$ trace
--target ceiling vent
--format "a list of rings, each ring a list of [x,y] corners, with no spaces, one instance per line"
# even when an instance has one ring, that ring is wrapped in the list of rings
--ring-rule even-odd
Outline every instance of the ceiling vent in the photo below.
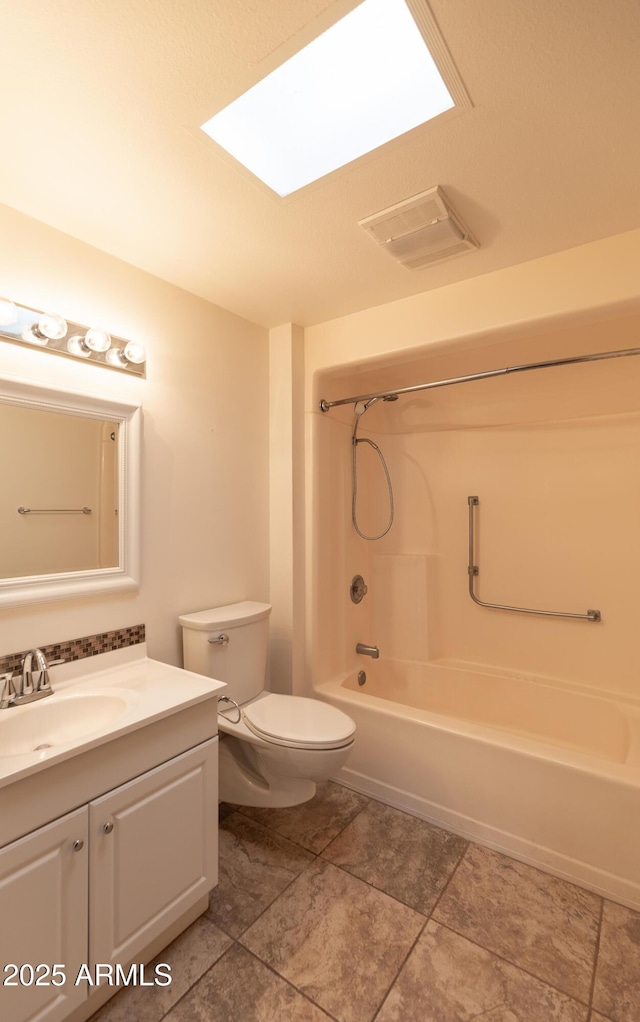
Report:
[[[404,266],[410,269],[419,269],[477,248],[478,244],[451,207],[442,190],[437,186],[359,221],[359,225],[372,237],[374,241]]]

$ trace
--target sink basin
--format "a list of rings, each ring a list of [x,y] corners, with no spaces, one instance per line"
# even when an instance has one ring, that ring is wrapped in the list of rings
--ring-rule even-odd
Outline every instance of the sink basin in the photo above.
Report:
[[[109,725],[123,715],[130,706],[126,696],[109,693],[86,692],[69,695],[54,695],[22,708],[9,708],[0,712],[0,757],[22,755],[26,753],[43,751],[66,743],[73,742]]]

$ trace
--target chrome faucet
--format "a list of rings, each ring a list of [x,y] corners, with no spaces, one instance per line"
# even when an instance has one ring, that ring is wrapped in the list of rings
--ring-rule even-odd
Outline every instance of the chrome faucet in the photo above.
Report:
[[[37,648],[28,651],[23,660],[21,673],[14,677],[11,672],[0,676],[0,710],[34,701],[53,694],[49,674],[49,667],[65,662],[61,658],[48,664],[45,656],[41,649]]]
[[[379,658],[379,648],[376,646],[372,646],[361,643],[357,643],[356,648],[356,653],[369,656],[375,659]]]
[[[52,694],[47,662],[44,654],[41,649],[37,648],[27,652],[23,661],[20,691],[16,694],[15,703],[28,702]]]

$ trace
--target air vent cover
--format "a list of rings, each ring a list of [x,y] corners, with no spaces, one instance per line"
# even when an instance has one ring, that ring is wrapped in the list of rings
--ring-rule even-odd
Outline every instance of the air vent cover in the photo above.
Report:
[[[453,210],[441,189],[437,186],[359,221],[359,225],[385,250],[407,268],[416,269],[435,263],[477,248],[478,244]]]

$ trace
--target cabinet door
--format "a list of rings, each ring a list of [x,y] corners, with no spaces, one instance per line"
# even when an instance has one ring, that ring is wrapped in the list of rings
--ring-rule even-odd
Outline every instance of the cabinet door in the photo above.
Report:
[[[217,881],[217,739],[212,739],[90,803],[90,958],[93,963],[119,963],[123,966],[135,961],[138,953],[209,891]]]
[[[59,1022],[87,997],[86,983],[74,984],[80,967],[87,959],[88,810],[84,807],[0,849],[0,1020],[6,1022]],[[12,979],[17,985],[5,986],[13,971],[6,968],[10,964],[26,967]],[[61,967],[54,974],[48,971],[55,965]],[[66,982],[58,986],[63,974]]]

